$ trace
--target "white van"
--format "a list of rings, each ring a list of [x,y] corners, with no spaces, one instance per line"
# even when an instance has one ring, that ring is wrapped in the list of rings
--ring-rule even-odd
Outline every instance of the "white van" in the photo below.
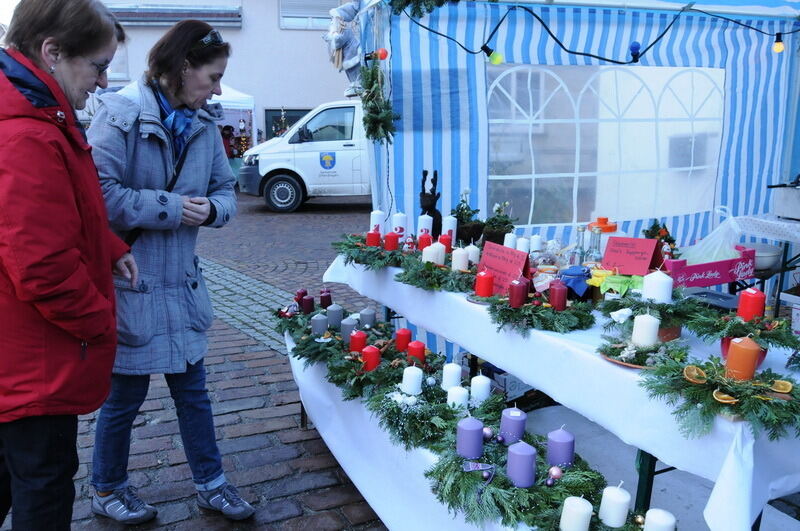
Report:
[[[254,147],[245,152],[238,178],[240,191],[252,195],[263,196],[267,207],[274,212],[292,212],[311,196],[361,196],[370,194],[370,183],[365,171],[369,162],[367,148],[370,144],[365,137],[362,119],[362,109],[360,100],[325,103],[312,110],[282,135]]]

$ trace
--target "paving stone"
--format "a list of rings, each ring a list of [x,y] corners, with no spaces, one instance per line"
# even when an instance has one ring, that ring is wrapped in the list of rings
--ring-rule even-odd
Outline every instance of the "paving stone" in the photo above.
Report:
[[[284,443],[288,443],[302,441],[319,438],[320,436],[318,432],[314,429],[303,430],[301,429],[297,429],[280,432],[278,435],[279,440]]]
[[[300,472],[325,469],[338,466],[338,463],[334,457],[328,453],[314,456],[307,456],[290,461],[289,464],[292,468]]]
[[[259,420],[246,423],[242,423],[226,427],[223,431],[225,437],[232,438],[261,433],[266,433],[289,428],[297,428],[297,423],[293,417],[280,417],[271,419]]]
[[[367,503],[362,501],[362,502],[350,504],[343,507],[341,509],[347,519],[351,524],[356,525],[376,520],[377,516]]]
[[[309,491],[314,489],[333,486],[341,482],[337,474],[331,471],[318,471],[305,473],[281,479],[265,484],[264,495],[269,499]]]
[[[277,445],[265,450],[262,449],[254,451],[244,452],[238,452],[235,456],[241,466],[246,468],[285,461],[293,459],[302,454],[296,445]]]
[[[361,495],[355,487],[350,486],[346,486],[314,491],[311,493],[300,496],[299,499],[305,506],[314,511],[320,511],[342,506],[363,500]]]
[[[270,502],[259,508],[253,516],[253,523],[257,525],[276,522],[301,515],[303,511],[298,502],[291,499],[283,499]]]
[[[318,530],[338,530],[346,527],[346,523],[340,515],[332,511],[325,511],[327,512],[293,518],[284,522],[278,528],[284,531],[304,531],[309,529]]]
[[[287,476],[292,473],[292,469],[285,463],[277,463],[258,467],[248,468],[244,470],[226,473],[226,476],[232,484],[239,486],[250,485],[267,481],[273,480]]]

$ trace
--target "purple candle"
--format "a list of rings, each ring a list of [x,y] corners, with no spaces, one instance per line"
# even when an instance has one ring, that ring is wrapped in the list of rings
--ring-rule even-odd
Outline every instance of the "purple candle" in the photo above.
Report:
[[[537,453],[534,447],[522,441],[519,441],[509,446],[507,460],[507,474],[513,485],[519,488],[526,488],[535,485],[536,467],[536,459]]]
[[[503,409],[502,414],[499,435],[503,436],[505,445],[508,446],[520,440],[525,432],[527,414],[523,411],[515,407]]]
[[[483,423],[479,420],[473,417],[466,417],[458,422],[456,448],[458,455],[464,458],[471,459],[480,458],[483,454]]]
[[[302,301],[303,297],[305,297],[308,293],[306,289],[300,289],[296,290],[295,301],[299,303]]]
[[[314,311],[314,296],[307,295],[302,297],[301,304],[301,308],[304,314],[309,314]]]
[[[332,296],[330,292],[326,292],[321,294],[320,295],[320,307],[325,308],[329,307],[332,303]]]
[[[569,432],[563,429],[563,426],[556,430],[549,432],[547,436],[547,460],[549,465],[553,465],[563,467],[572,465],[574,458],[574,448],[575,440],[573,435]]]

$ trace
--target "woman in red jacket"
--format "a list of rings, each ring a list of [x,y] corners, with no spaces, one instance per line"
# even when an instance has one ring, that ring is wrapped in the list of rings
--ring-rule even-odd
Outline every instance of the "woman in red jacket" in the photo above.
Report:
[[[100,0],[23,0],[17,5],[6,38],[9,48],[0,50],[0,523],[11,507],[13,529],[69,530],[75,493],[72,478],[79,465],[76,448],[77,416],[98,409],[108,394],[116,344],[116,327],[112,271],[135,285],[137,270],[127,246],[110,231],[96,170],[83,130],[76,120],[74,110],[84,108],[90,92],[107,85],[106,70],[125,32]]]

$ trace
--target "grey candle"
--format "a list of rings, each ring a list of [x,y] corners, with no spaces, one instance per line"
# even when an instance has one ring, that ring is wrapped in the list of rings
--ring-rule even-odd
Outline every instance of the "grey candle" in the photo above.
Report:
[[[535,448],[523,441],[519,441],[508,447],[507,468],[507,475],[515,487],[522,488],[532,487],[535,483],[536,467],[536,457],[537,453]]]
[[[345,345],[349,345],[350,341],[350,336],[353,330],[355,330],[357,324],[355,320],[349,317],[342,320],[340,325],[341,331],[341,335]]]
[[[374,327],[376,320],[376,314],[374,309],[370,308],[364,308],[359,314],[359,319],[362,327]]]
[[[483,423],[479,420],[470,416],[459,421],[457,425],[457,434],[456,449],[459,456],[469,459],[480,458],[483,454]]]
[[[335,329],[339,329],[342,322],[343,316],[343,308],[339,305],[334,303],[327,307],[327,311],[328,325]]]
[[[315,314],[311,319],[311,327],[312,335],[319,336],[323,335],[327,331],[328,327],[328,319],[325,315],[321,314]]]

